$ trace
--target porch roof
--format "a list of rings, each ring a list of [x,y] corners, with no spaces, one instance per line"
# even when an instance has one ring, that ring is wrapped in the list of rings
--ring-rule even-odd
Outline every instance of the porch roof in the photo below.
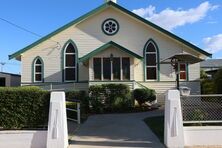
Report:
[[[80,58],[79,59],[80,62],[83,62],[89,59],[94,56],[110,47],[114,47],[134,57],[140,59],[144,58],[139,55],[133,52],[118,44],[112,41],[109,42],[96,49],[91,52]]]

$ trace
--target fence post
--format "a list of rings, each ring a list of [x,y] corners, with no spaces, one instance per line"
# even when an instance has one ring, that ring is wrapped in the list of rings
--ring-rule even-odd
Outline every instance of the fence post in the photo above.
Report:
[[[47,144],[47,148],[67,148],[68,146],[68,138],[67,119],[66,112],[65,97],[65,93],[63,92],[51,92],[50,103],[49,118],[48,125]]]
[[[164,144],[169,148],[183,148],[184,146],[184,138],[183,123],[181,107],[180,94],[178,90],[168,90],[165,95],[165,110],[164,129]]]
[[[54,90],[53,89],[52,83],[50,83],[50,91]]]
[[[78,124],[81,124],[81,117],[80,106],[80,102],[78,102],[77,105],[77,116]]]

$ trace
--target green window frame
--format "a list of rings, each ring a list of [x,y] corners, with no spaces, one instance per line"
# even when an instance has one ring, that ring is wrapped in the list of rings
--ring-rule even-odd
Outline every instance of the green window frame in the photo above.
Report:
[[[34,83],[43,83],[44,81],[44,63],[41,57],[37,56],[33,61],[32,68],[32,78]]]
[[[159,55],[159,51],[158,47],[156,43],[153,39],[149,39],[145,45],[144,48],[144,81],[160,81],[160,72]],[[148,78],[149,74],[149,73],[151,73],[154,68],[155,70],[155,74],[156,74],[155,78]],[[154,47],[154,51],[149,51],[148,47],[150,46],[151,45]],[[149,60],[154,54],[155,58],[155,61],[153,61],[157,64],[152,64],[153,60],[152,62],[153,59]],[[148,62],[152,61],[151,62],[151,63]],[[150,70],[150,72],[148,71]]]
[[[78,50],[76,45],[71,39],[67,41],[64,46],[62,52],[62,76],[63,82],[77,82],[78,80]],[[73,51],[68,51],[67,53],[67,50],[71,47],[72,47]],[[72,62],[68,61],[67,62],[69,56],[69,59],[72,59]],[[70,78],[67,77],[71,76],[70,77]],[[75,63],[72,63],[73,62]]]

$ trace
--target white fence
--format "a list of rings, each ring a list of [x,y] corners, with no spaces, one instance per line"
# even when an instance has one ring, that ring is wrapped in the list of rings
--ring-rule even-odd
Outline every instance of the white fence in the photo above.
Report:
[[[190,127],[184,127],[184,141],[186,146],[213,146],[222,147],[222,143],[221,139],[222,135],[222,127],[220,126],[192,126]]]
[[[0,131],[0,148],[44,148],[46,147],[47,139],[47,130],[43,131]]]
[[[221,95],[206,96],[196,96],[198,99],[195,100],[194,96],[192,96],[185,98],[190,101],[184,101],[183,98],[181,100],[180,94],[178,90],[170,90],[166,92],[165,103],[165,107],[164,138],[164,142],[167,147],[172,148],[182,148],[185,146],[222,146],[222,139],[221,141],[222,133],[222,126],[195,126],[183,127],[183,117],[185,118],[185,122],[190,123],[211,123],[211,121],[218,121],[218,124],[221,120],[222,113],[221,108]],[[194,113],[195,109],[198,109],[198,113]],[[211,109],[215,107],[215,110]],[[182,101],[182,106],[180,105]],[[183,115],[182,113],[183,110]]]

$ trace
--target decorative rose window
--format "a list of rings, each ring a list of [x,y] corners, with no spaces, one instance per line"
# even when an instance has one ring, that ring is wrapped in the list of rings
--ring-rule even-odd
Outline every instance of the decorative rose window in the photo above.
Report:
[[[110,19],[105,20],[102,25],[102,29],[105,34],[110,35],[114,35],[118,32],[119,28],[119,25],[117,21],[113,19],[110,18]]]

